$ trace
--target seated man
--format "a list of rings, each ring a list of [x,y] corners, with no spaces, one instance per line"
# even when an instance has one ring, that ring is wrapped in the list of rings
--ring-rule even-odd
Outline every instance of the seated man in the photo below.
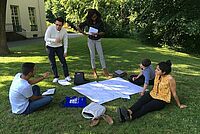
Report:
[[[143,59],[140,65],[141,71],[139,75],[131,75],[129,79],[130,83],[131,81],[132,83],[140,86],[141,85],[143,85],[143,91],[139,94],[142,96],[143,96],[148,86],[148,85],[152,85],[154,84],[155,72],[153,69],[152,65],[151,64],[151,60],[149,59]]]
[[[12,110],[13,113],[18,114],[29,114],[44,106],[48,104],[52,101],[52,97],[50,96],[41,96],[39,86],[36,85],[32,86],[32,85],[37,83],[43,80],[49,76],[49,72],[44,73],[42,77],[34,79],[31,79],[32,76],[33,78],[36,71],[35,70],[35,63],[24,63],[22,66],[22,73],[17,73],[14,78],[11,85],[9,93],[9,98]]]

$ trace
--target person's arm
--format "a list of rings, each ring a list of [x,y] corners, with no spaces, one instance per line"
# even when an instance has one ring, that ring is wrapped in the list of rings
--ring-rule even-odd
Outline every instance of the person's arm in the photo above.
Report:
[[[84,32],[84,28],[87,26],[87,22],[85,20],[84,22],[80,24],[77,28],[77,30],[81,33],[85,35],[89,35]]]
[[[37,100],[42,98],[42,96],[37,96],[33,95],[30,97],[28,98],[33,101],[33,100]]]
[[[28,80],[29,84],[31,84],[32,85],[37,83],[43,80],[48,77],[50,73],[49,72],[45,72],[42,77],[37,78],[32,80]]]
[[[142,72],[141,70],[140,74],[137,75],[137,77],[133,77],[132,79],[133,81],[137,79],[141,76],[142,76]]]
[[[91,33],[93,37],[94,36],[101,36],[105,35],[105,32],[99,32],[97,33]]]
[[[52,27],[50,26],[49,26],[46,31],[45,34],[45,38],[43,39],[47,42],[52,42],[56,43],[57,40],[55,38],[51,38]]]
[[[93,36],[104,36],[105,34],[105,30],[104,26],[103,21],[98,22],[100,23],[98,32],[96,33],[92,33]]]
[[[143,96],[148,86],[148,84],[144,83],[143,89],[141,93],[139,94],[142,96]]]
[[[68,41],[68,35],[67,30],[64,34],[63,38],[64,48],[64,57],[68,56],[67,55]]]
[[[188,107],[185,105],[181,104],[176,92],[176,84],[175,79],[171,77],[170,80],[170,89],[173,96],[178,106],[178,107],[182,109]]]

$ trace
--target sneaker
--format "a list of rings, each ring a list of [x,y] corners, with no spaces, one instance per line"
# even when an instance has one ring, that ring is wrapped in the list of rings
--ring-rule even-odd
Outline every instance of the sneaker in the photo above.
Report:
[[[68,76],[64,79],[69,82],[71,81],[71,80],[70,76]]]
[[[52,82],[55,83],[59,82],[58,81],[58,78],[54,78]]]

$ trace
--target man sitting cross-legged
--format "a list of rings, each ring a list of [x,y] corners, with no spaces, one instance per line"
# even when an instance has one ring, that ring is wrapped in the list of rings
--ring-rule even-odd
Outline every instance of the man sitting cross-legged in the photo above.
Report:
[[[36,85],[32,86],[32,85],[37,83],[43,80],[49,76],[49,72],[44,73],[43,76],[35,79],[30,79],[33,77],[34,77],[36,71],[35,64],[36,63],[31,63],[27,62],[22,65],[22,73],[17,73],[14,78],[10,87],[9,95],[10,105],[11,103],[12,112],[16,114],[29,114],[46,105],[50,103],[51,102],[53,97],[51,96],[41,96],[40,91],[40,87]]]

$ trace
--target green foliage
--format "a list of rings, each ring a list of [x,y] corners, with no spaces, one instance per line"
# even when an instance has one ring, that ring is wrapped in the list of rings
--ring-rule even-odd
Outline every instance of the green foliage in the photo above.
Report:
[[[158,45],[166,44],[173,47],[180,48],[184,49],[189,51],[198,52],[200,47],[199,46],[200,26],[200,5],[198,1],[199,0],[167,0],[169,1],[163,0],[155,0],[143,1],[137,0],[135,3],[135,8],[138,13],[138,15],[135,22],[138,33],[143,36],[144,39],[148,41],[152,41],[156,43],[158,43]]]
[[[86,10],[90,8],[95,8],[99,10],[105,23],[106,31],[106,37],[138,37],[143,40],[158,46],[167,45],[174,48],[186,51],[199,52],[200,48],[199,41],[200,43],[200,7],[199,0],[58,0],[46,0],[46,11],[48,19],[49,20],[55,16],[62,15],[60,16],[65,16],[67,21],[73,23],[77,25],[85,19]]]

